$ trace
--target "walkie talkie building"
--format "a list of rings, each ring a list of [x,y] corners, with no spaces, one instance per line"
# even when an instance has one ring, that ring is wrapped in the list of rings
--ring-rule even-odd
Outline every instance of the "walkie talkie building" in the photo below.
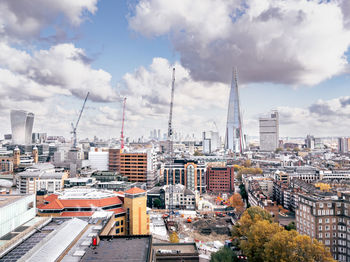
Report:
[[[32,132],[34,120],[34,115],[33,113],[22,110],[11,110],[10,116],[11,116],[12,141],[13,144],[31,144],[32,140]]]

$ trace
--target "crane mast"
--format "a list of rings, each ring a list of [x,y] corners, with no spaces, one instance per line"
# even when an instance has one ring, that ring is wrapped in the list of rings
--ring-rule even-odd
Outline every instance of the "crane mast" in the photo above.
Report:
[[[170,109],[168,125],[168,132],[169,152],[169,170],[171,170],[171,172],[175,172],[172,169],[172,164],[174,160],[173,141],[172,119],[173,109],[174,92],[175,82],[175,68],[173,68],[172,80],[171,93]],[[173,187],[175,183],[175,181],[171,181],[173,182],[169,185],[169,217],[171,220],[172,216],[174,207],[173,206]],[[171,176],[174,177],[174,176],[175,175]]]
[[[124,148],[124,128],[125,114],[126,98],[127,100],[126,96],[123,100],[123,106],[122,121],[121,136],[120,138],[121,150],[125,149]]]
[[[89,92],[88,92],[83,103],[83,106],[82,107],[76,123],[75,126],[71,122],[72,129],[71,133],[73,134],[73,148],[76,148],[77,146],[77,136],[76,131],[80,120],[85,106],[87,100],[89,95]]]

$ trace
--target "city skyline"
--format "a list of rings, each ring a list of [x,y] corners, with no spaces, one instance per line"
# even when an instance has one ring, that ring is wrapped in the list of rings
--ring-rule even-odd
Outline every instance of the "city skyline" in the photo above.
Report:
[[[348,49],[350,42],[350,8],[346,1],[291,1],[283,4],[278,1],[249,1],[244,5],[238,1],[218,1],[215,5],[210,1],[201,1],[202,9],[192,14],[192,1],[180,1],[178,7],[151,0],[110,3],[106,1],[89,0],[82,3],[61,3],[54,1],[49,5],[18,3],[6,0],[1,3],[1,36],[0,89],[2,93],[0,134],[11,133],[9,110],[18,109],[33,112],[36,116],[33,131],[70,137],[70,123],[76,119],[82,102],[87,92],[91,92],[78,132],[78,139],[98,135],[105,138],[118,137],[120,133],[122,104],[120,98],[127,95],[125,136],[133,138],[148,135],[150,129],[166,130],[170,97],[171,67],[176,66],[176,95],[174,101],[174,130],[180,133],[201,135],[203,130],[216,130],[211,121],[217,122],[220,136],[224,137],[232,66],[237,66],[240,76],[240,100],[245,133],[251,136],[258,136],[258,117],[275,108],[280,112],[280,136],[347,136],[349,128],[347,118],[350,111],[348,88]],[[16,21],[11,19],[11,15],[17,17]]]

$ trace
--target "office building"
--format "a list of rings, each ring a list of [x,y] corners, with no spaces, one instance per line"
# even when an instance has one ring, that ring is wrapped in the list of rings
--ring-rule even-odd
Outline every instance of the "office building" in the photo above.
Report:
[[[242,130],[242,122],[241,118],[240,105],[238,87],[237,71],[234,68],[232,79],[230,92],[228,110],[226,127],[225,142],[225,149],[232,152],[237,153],[237,152],[242,153],[244,149],[245,145],[244,136]]]
[[[27,145],[32,143],[32,132],[34,120],[34,114],[23,110],[11,110],[10,116],[11,116],[12,141],[13,144],[25,144]]]
[[[110,171],[115,171],[127,177],[128,181],[133,182],[146,182],[148,188],[152,188],[158,181],[156,170],[156,158],[154,153],[152,149],[142,150],[144,151],[126,152],[121,152],[120,149],[109,149],[109,161],[108,165]]]
[[[208,154],[209,154],[216,151],[220,149],[221,145],[219,134],[218,132],[208,131],[204,132],[203,133],[202,143],[203,147],[203,153]]]
[[[348,137],[339,137],[338,140],[338,152],[341,153],[348,153],[350,148],[350,138]]]
[[[68,173],[61,171],[56,172],[56,171],[53,165],[48,163],[41,164],[36,164],[28,168],[24,171],[16,174],[16,179],[17,187],[22,194],[30,194],[35,193],[40,190],[45,190],[49,193],[54,193],[63,189],[64,183],[64,179],[68,179]]]
[[[199,162],[194,160],[178,159],[171,164],[167,163],[164,167],[163,173],[164,185],[177,184],[181,184],[190,189],[194,191],[196,190],[202,193],[206,192],[206,184],[205,179],[206,169],[205,164]]]
[[[88,154],[88,158],[90,162],[91,168],[91,169],[101,171],[107,171],[109,168],[109,154],[107,150],[106,152],[100,151],[90,151]]]
[[[207,191],[212,192],[218,193],[225,192],[234,192],[234,168],[232,167],[228,166],[226,167],[207,167],[206,173],[206,177]]]
[[[278,148],[279,142],[279,118],[278,113],[277,111],[273,111],[269,117],[263,117],[259,118],[259,123],[260,145],[260,150],[263,151],[274,151]]]

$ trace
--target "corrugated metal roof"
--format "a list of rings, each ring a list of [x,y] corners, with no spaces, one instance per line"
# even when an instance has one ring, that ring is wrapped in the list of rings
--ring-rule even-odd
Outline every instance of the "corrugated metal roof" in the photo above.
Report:
[[[27,256],[22,258],[26,261],[35,262],[39,261],[44,262],[48,262],[55,261],[62,253],[84,229],[88,224],[87,222],[76,218],[74,218],[67,221],[60,226],[60,228],[53,232],[45,239],[44,243],[40,243],[37,247],[34,248],[33,252]]]

